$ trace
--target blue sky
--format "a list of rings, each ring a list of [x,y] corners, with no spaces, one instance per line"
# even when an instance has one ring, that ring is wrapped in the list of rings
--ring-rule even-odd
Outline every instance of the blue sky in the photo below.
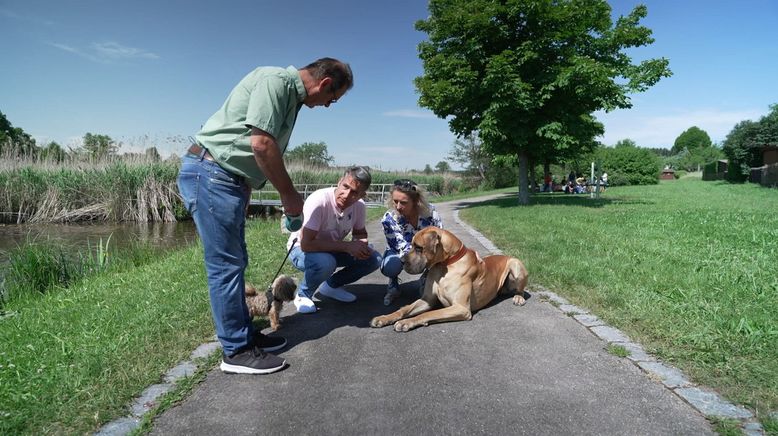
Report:
[[[196,133],[203,122],[218,109],[233,86],[254,67],[265,65],[300,67],[319,57],[332,56],[351,63],[356,85],[342,100],[328,108],[302,109],[289,146],[324,141],[338,164],[365,164],[387,170],[419,169],[446,159],[454,139],[445,122],[419,106],[412,80],[424,72],[415,48],[426,35],[414,30],[414,21],[428,17],[425,0],[396,0],[389,2],[353,0],[277,2],[244,1],[200,2],[196,1],[0,0],[0,109],[14,125],[33,135],[41,146],[51,140],[74,147],[86,132],[106,134],[123,143],[120,152],[138,151],[154,144],[164,156],[185,151],[183,137]],[[678,134],[695,125],[707,131],[715,143],[721,141],[737,122],[766,115],[770,104],[778,103],[778,2],[771,0],[647,0],[648,16],[642,23],[654,31],[655,44],[629,52],[635,60],[666,56],[674,75],[633,98],[633,109],[597,114],[607,130],[601,141],[610,145],[626,137],[645,147],[670,147]],[[639,1],[613,0],[614,16],[628,13]]]

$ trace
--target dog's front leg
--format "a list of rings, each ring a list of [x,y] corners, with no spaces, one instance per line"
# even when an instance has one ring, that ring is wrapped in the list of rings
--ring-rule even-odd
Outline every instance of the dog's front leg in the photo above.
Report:
[[[399,320],[404,319],[402,318],[413,316],[430,310],[432,307],[428,302],[422,299],[419,299],[408,305],[402,307],[396,311],[389,314],[375,317],[371,320],[370,325],[376,328],[382,327],[393,324]]]
[[[426,312],[412,318],[404,319],[398,321],[393,325],[396,332],[406,332],[418,326],[426,326],[431,323],[451,321],[457,321],[470,320],[472,317],[472,313],[468,308],[457,304],[451,306]]]

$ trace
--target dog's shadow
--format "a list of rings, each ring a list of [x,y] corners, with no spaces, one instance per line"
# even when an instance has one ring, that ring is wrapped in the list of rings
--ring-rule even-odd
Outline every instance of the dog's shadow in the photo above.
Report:
[[[411,303],[419,298],[418,288],[419,284],[418,280],[401,284],[401,294],[388,307],[382,303],[386,290],[385,284],[358,283],[343,287],[357,296],[357,300],[351,303],[344,303],[316,294],[315,298],[316,304],[319,309],[316,313],[308,314],[299,314],[292,303],[285,303],[281,315],[281,328],[275,333],[266,329],[263,333],[281,336],[287,339],[287,351],[305,342],[323,338],[336,329],[344,327],[370,328],[370,320],[375,317],[393,312],[403,306]],[[512,298],[513,294],[507,292],[498,294],[490,303],[480,310],[485,310],[507,299]],[[532,295],[525,291],[524,298],[528,300]]]
[[[411,286],[401,287],[402,294],[388,306],[383,305],[383,300],[386,290],[386,284],[357,283],[343,287],[357,296],[356,302],[345,303],[315,294],[314,300],[318,308],[317,312],[309,314],[297,313],[293,302],[285,303],[281,315],[281,328],[275,333],[267,329],[263,333],[281,336],[287,339],[287,350],[307,341],[316,340],[326,336],[331,332],[342,327],[370,328],[370,320],[376,316],[387,314],[418,299],[417,286],[411,290]]]

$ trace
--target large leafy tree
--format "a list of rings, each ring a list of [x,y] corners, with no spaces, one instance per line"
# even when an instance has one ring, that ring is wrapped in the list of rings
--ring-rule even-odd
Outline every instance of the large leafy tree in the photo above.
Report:
[[[415,79],[420,105],[429,108],[439,117],[448,117],[451,130],[461,137],[477,131],[487,150],[494,155],[514,155],[519,159],[519,202],[529,204],[527,169],[530,161],[555,161],[596,148],[595,137],[603,133],[603,127],[592,114],[596,111],[631,107],[629,93],[642,92],[670,73],[667,59],[649,59],[635,65],[623,50],[652,44],[651,30],[638,24],[647,14],[646,6],[639,5],[629,15],[621,17],[614,24],[611,18],[611,8],[605,0],[429,0],[429,19],[416,22],[416,29],[428,34],[430,40],[419,43],[419,55],[423,62],[424,75]]]
[[[315,143],[311,142],[306,142],[286,152],[285,157],[289,162],[298,162],[319,167],[327,167],[334,161],[334,157],[329,154],[326,143],[322,142]]]
[[[21,128],[17,127],[13,127],[11,123],[1,111],[0,114],[0,154],[15,156],[36,156],[38,151],[35,139]]]
[[[729,160],[728,178],[733,181],[744,181],[748,179],[751,167],[761,166],[763,162],[762,148],[766,146],[778,146],[778,104],[772,104],[770,108],[770,112],[758,121],[745,120],[737,124],[727,136],[723,145],[723,152]]]
[[[691,152],[694,149],[711,146],[712,142],[707,132],[695,126],[693,126],[680,134],[676,139],[671,150],[672,154],[676,154],[683,151],[685,149]]]

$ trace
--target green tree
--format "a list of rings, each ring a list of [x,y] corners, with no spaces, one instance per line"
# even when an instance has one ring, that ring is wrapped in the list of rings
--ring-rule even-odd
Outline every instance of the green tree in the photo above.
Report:
[[[94,134],[87,132],[83,138],[83,147],[91,157],[100,159],[115,155],[119,149],[119,145],[108,135]]]
[[[302,163],[319,167],[329,167],[335,158],[328,153],[326,142],[320,142],[316,143],[310,142],[306,142],[286,152],[285,157],[288,161]]]
[[[425,174],[429,175],[433,173],[433,171],[432,167],[428,164],[426,164],[424,169],[423,172]]]
[[[25,132],[22,128],[14,127],[2,112],[0,112],[0,153],[15,156],[29,156],[33,157],[37,155],[38,149],[36,145],[35,139]]]
[[[602,147],[596,151],[594,159],[599,163],[599,170],[608,173],[609,184],[616,185],[641,185],[658,183],[660,168],[660,158],[650,150],[633,146],[621,146],[619,147]]]
[[[63,148],[56,142],[52,141],[45,147],[40,151],[39,158],[42,160],[59,163],[63,161],[67,154]]]
[[[707,132],[695,126],[693,126],[680,134],[676,139],[672,148],[671,149],[672,154],[676,154],[686,149],[690,151],[702,147],[711,147],[712,142]]]
[[[446,172],[450,172],[451,168],[448,162],[444,161],[440,161],[436,164],[435,169],[436,171],[441,173]]]
[[[617,141],[617,142],[614,146],[614,148],[629,147],[633,147],[633,148],[637,147],[637,146],[636,142],[632,140],[627,138],[628,139],[624,139]]]
[[[728,180],[739,182],[747,180],[750,174],[750,168],[763,165],[763,157],[762,148],[766,146],[778,146],[778,104],[772,104],[770,108],[770,112],[758,121],[745,120],[737,124],[725,139],[722,150],[729,160],[728,175]]]
[[[592,116],[595,111],[631,107],[630,94],[644,91],[670,73],[667,59],[649,59],[635,65],[624,50],[652,44],[651,30],[638,24],[647,14],[646,6],[640,5],[614,23],[611,18],[611,8],[605,0],[429,0],[430,18],[416,22],[416,29],[428,34],[430,40],[419,43],[419,55],[423,63],[424,75],[415,79],[420,105],[430,109],[440,118],[448,117],[451,130],[460,137],[478,131],[487,151],[494,155],[511,155],[519,158],[519,203],[529,204],[528,167],[530,161],[545,162],[558,161],[596,148],[595,137],[603,133],[603,126]]]
[[[456,139],[449,154],[448,158],[454,162],[458,163],[463,166],[468,173],[477,174],[482,181],[486,178],[485,174],[492,158],[485,150],[476,133],[465,135],[464,139]]]

